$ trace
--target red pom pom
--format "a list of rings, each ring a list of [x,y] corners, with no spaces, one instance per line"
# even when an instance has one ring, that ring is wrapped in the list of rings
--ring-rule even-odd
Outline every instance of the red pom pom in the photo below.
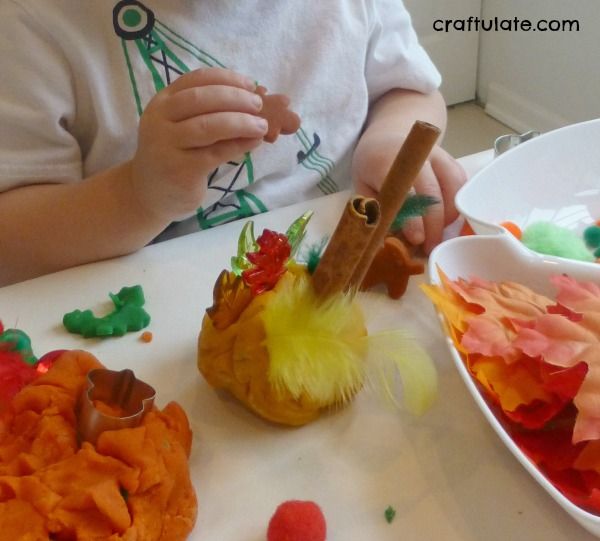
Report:
[[[316,503],[309,501],[290,500],[279,505],[269,523],[267,534],[267,541],[325,541],[326,537],[326,525],[325,518],[320,508]]]

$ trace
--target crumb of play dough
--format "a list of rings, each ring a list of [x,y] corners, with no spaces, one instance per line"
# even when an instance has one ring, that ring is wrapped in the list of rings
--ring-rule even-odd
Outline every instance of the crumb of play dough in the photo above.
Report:
[[[326,521],[321,509],[316,503],[311,501],[289,500],[279,505],[276,510],[269,523],[267,534],[267,541],[325,541],[326,537]]]
[[[394,520],[396,513],[395,509],[391,506],[388,506],[384,512],[384,514],[385,518],[389,525]]]
[[[153,333],[149,331],[146,331],[141,334],[140,338],[142,342],[149,343],[153,340]]]
[[[258,85],[256,91],[262,98],[264,104],[258,115],[268,121],[268,129],[267,134],[263,137],[264,141],[271,143],[275,142],[280,134],[288,135],[294,133],[299,129],[301,121],[299,116],[294,112],[289,109],[290,101],[288,97],[282,94],[267,94],[267,89],[263,86]]]

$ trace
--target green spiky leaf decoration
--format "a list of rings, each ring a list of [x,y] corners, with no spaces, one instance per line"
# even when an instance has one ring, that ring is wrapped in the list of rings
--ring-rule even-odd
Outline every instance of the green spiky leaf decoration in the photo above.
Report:
[[[243,227],[239,237],[237,255],[231,258],[231,265],[233,273],[238,276],[241,276],[242,272],[252,266],[246,256],[247,253],[257,251],[259,248],[255,239],[254,230],[252,221],[248,221]]]
[[[254,266],[247,258],[247,254],[259,251],[260,248],[255,238],[253,221],[248,221],[242,228],[238,241],[237,255],[231,258],[231,264],[232,272],[237,276],[241,276],[244,271]],[[308,211],[293,222],[286,231],[286,236],[291,247],[291,251],[289,260],[293,259],[306,233],[306,228],[308,223],[313,215],[313,211]]]
[[[292,223],[286,232],[286,235],[290,244],[291,250],[290,258],[294,257],[301,243],[305,236],[307,225],[313,215],[313,211],[308,211]]]

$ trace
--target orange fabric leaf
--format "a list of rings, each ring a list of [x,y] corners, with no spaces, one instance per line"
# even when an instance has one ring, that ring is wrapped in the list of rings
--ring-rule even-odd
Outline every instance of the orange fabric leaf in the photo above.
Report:
[[[465,302],[461,296],[453,289],[451,280],[438,268],[438,272],[442,283],[440,286],[422,284],[421,288],[431,301],[442,314],[449,326],[463,333],[468,329],[467,321],[481,311]]]
[[[588,367],[588,372],[578,392],[574,398],[574,403],[579,411],[573,434],[573,441],[577,442],[585,440],[600,439],[600,344],[596,332],[585,328],[583,323],[586,319],[585,313],[581,323],[571,321],[563,316],[549,314],[538,318],[533,328],[522,328],[514,344],[528,355],[533,356],[541,355],[546,362],[557,366],[570,367],[582,362],[586,363]]]
[[[505,362],[510,363],[515,361],[521,357],[521,352],[513,345],[513,341],[517,334],[512,325],[508,322],[483,314],[470,320],[468,329],[464,334],[462,338],[461,343],[465,350],[471,352],[493,357],[501,357]]]
[[[476,305],[481,307],[487,316],[499,319],[507,319],[528,320],[533,319],[546,312],[546,307],[555,303],[546,296],[537,294],[525,286],[514,282],[502,282],[498,283],[488,282],[474,277],[470,282],[460,279],[451,284],[452,289],[467,303]]]
[[[589,314],[593,312],[600,313],[600,286],[591,282],[578,282],[571,277],[566,275],[558,275],[551,278],[552,283],[558,288],[557,299],[558,302],[576,312]]]
[[[531,370],[525,365],[520,363],[506,364],[501,358],[479,357],[476,361],[471,364],[471,372],[486,389],[495,396],[502,409],[506,412],[513,412],[520,406],[530,404],[536,400],[549,403],[552,399],[551,395],[542,386],[538,375]]]

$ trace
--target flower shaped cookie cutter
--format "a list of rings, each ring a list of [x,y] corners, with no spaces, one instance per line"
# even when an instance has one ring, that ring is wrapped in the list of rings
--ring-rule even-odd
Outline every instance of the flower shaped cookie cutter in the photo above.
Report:
[[[87,374],[88,384],[81,396],[78,414],[78,431],[81,440],[90,442],[95,445],[100,434],[105,431],[136,427],[141,423],[146,413],[152,409],[156,393],[154,388],[146,383],[136,378],[132,370],[113,371],[106,369],[94,369]]]

